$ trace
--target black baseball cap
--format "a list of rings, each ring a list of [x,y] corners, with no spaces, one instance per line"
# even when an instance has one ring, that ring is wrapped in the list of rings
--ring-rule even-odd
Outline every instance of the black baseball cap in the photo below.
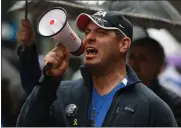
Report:
[[[85,13],[81,13],[77,18],[76,20],[76,24],[79,30],[83,32],[84,32],[86,27],[91,19],[95,24],[104,29],[111,30],[119,30],[124,36],[129,37],[132,41],[133,31],[133,27],[131,23],[125,17],[119,13],[114,11],[99,11],[92,15],[90,15]]]

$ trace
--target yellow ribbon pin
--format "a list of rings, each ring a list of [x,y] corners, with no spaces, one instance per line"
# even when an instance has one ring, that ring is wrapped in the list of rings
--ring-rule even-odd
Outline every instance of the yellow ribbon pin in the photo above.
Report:
[[[77,126],[78,124],[77,119],[74,119],[74,121],[73,126]]]

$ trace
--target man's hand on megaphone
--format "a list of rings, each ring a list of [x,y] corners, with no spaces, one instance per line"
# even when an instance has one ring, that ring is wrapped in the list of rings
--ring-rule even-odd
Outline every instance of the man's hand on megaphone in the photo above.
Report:
[[[48,64],[52,64],[53,66],[52,68],[48,69],[47,68],[46,75],[51,76],[57,77],[59,76],[63,76],[66,71],[68,67],[68,62],[69,62],[68,58],[69,54],[68,49],[59,44],[57,44],[55,48],[46,55],[44,59],[45,67]]]
[[[17,39],[19,43],[25,46],[29,46],[29,45],[33,44],[34,36],[33,29],[31,24],[29,20],[27,20],[23,19],[22,21],[21,19],[21,23],[19,29],[17,33]]]

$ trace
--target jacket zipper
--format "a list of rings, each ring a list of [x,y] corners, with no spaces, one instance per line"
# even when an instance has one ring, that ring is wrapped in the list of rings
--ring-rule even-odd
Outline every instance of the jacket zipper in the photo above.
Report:
[[[128,85],[125,87],[117,91],[114,96],[113,99],[112,103],[109,110],[108,109],[108,113],[107,113],[104,121],[102,125],[102,127],[108,127],[110,127],[106,125],[108,124],[106,124],[109,120],[110,115],[112,112],[116,104],[117,104],[116,101],[119,96],[121,92],[122,91],[127,89],[131,87],[130,85],[132,85],[131,83],[128,87]],[[114,116],[113,118],[112,116],[112,121],[117,115],[117,111]],[[112,125],[112,127],[113,127],[113,126]]]
[[[108,109],[108,113],[107,113],[104,121],[102,125],[102,127],[110,127],[108,126],[107,126],[106,122],[107,123],[109,119],[108,117],[111,117],[108,115],[110,115],[116,104],[117,103],[115,103],[119,95],[120,91],[121,90],[117,91],[113,98],[113,100],[109,110]],[[113,118],[113,120],[116,116],[117,114],[117,112]]]
[[[88,93],[89,97],[88,95],[87,109],[85,110],[87,110],[86,115],[86,121],[87,123],[86,122],[87,126],[89,126],[89,122],[88,113],[90,104],[92,100],[92,89],[90,88],[93,88],[89,86],[88,89]]]

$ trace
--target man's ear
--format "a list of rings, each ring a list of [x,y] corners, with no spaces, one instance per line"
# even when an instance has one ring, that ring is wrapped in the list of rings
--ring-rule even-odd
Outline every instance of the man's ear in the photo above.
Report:
[[[128,37],[124,37],[121,41],[120,39],[119,48],[121,53],[123,53],[127,52],[130,47],[131,43],[131,39]]]

